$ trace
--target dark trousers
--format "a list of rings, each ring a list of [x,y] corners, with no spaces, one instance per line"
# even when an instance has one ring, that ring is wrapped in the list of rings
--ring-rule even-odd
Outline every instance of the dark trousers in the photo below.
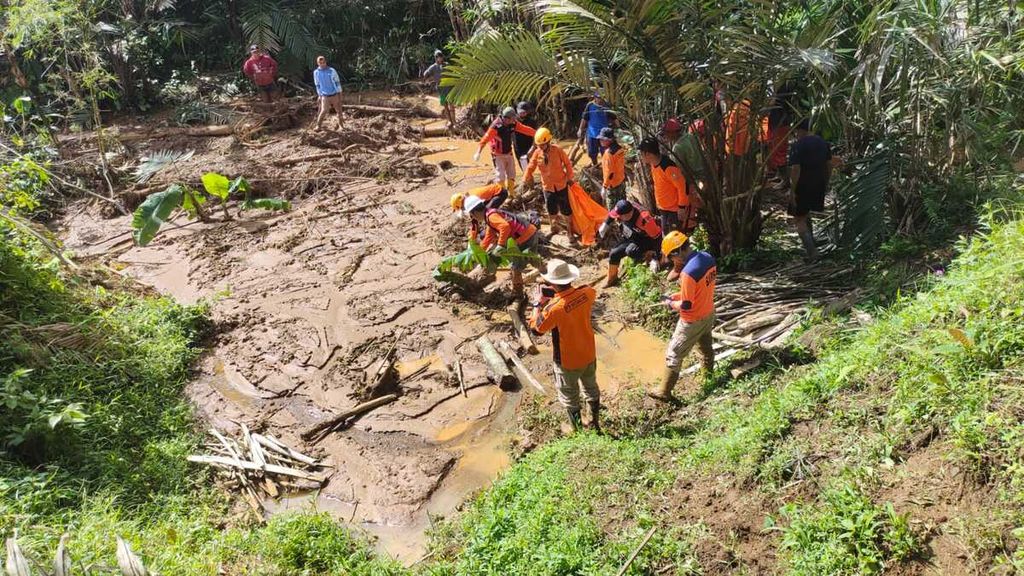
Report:
[[[642,240],[632,239],[621,240],[616,246],[612,248],[609,254],[609,263],[614,266],[618,266],[624,257],[629,257],[635,262],[642,262],[645,252],[652,251],[657,251],[657,241],[652,239]]]

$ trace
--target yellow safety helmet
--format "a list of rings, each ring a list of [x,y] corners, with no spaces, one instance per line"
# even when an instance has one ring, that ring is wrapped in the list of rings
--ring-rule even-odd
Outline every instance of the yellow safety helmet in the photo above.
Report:
[[[688,237],[683,233],[679,231],[672,231],[664,236],[661,245],[661,250],[663,255],[667,256],[684,245],[688,241]]]
[[[535,133],[534,140],[536,145],[541,145],[549,143],[552,139],[552,135],[549,129],[545,127],[540,127]]]
[[[464,194],[460,193],[456,193],[451,196],[450,202],[453,212],[462,211],[465,198]]]

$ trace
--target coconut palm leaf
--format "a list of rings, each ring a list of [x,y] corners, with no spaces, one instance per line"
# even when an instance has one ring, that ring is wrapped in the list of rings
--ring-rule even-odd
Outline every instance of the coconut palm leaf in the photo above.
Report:
[[[836,205],[834,212],[824,223],[832,236],[832,242],[838,248],[844,251],[856,251],[876,245],[882,238],[887,229],[888,224],[885,217],[886,195],[890,185],[891,175],[891,153],[882,147],[873,155],[851,163],[853,170],[850,176],[843,178],[835,188]]]
[[[283,3],[270,0],[255,0],[248,3],[241,12],[243,34],[248,44],[255,44],[275,53],[286,51],[301,61],[310,61],[317,54],[318,44],[306,24],[309,12],[301,5],[294,8],[284,6]]]
[[[194,150],[181,151],[169,150],[160,150],[151,153],[144,157],[135,169],[134,174],[135,181],[140,184],[146,183],[157,173],[176,162],[184,161],[190,159],[194,154]]]
[[[568,85],[561,81],[561,68],[567,66],[573,66],[571,59],[561,67],[553,53],[548,51],[537,36],[524,30],[506,35],[494,33],[484,35],[469,42],[457,53],[452,64],[446,68],[442,86],[454,86],[449,96],[454,102],[465,103],[479,101],[501,104],[525,98],[540,99],[553,92],[564,90]]]

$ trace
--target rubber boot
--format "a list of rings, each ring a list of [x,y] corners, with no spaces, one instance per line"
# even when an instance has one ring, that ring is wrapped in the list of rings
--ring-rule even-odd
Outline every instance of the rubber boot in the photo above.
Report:
[[[580,410],[568,410],[567,412],[570,426],[571,426],[573,432],[579,431],[582,427],[582,418]]]
[[[615,265],[609,264],[607,272],[607,277],[605,285],[606,287],[610,287],[614,286],[618,284],[618,274],[619,266]]]
[[[588,404],[590,410],[591,416],[591,428],[596,432],[600,434],[601,430],[599,418],[600,408],[600,401],[590,402]]]
[[[648,396],[657,400],[667,402],[673,402],[675,399],[672,392],[678,380],[679,374],[679,368],[666,367],[662,379],[660,386],[656,390],[648,392]]]
[[[520,301],[525,298],[524,283],[522,272],[513,269],[512,274],[512,293],[514,301]]]

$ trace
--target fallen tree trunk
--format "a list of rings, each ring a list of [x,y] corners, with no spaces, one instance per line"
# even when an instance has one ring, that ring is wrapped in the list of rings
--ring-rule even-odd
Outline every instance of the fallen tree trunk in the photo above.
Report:
[[[520,311],[521,307],[514,304],[506,308],[511,318],[512,324],[517,336],[520,346],[525,349],[528,354],[535,355],[539,353],[538,349],[531,335],[522,318]]]
[[[400,116],[417,116],[427,118],[438,118],[440,114],[421,106],[399,107],[389,107],[355,104],[343,104],[341,109],[373,115],[384,114],[388,114]]]
[[[476,340],[476,345],[483,356],[489,367],[492,381],[500,387],[504,388],[515,381],[515,377],[509,369],[504,358],[497,350],[487,336],[482,336]]]
[[[541,394],[546,394],[544,387],[533,375],[529,369],[508,345],[503,342],[501,344],[502,352],[507,359],[512,362],[515,367],[522,373],[522,379],[539,391]]]
[[[342,426],[349,420],[381,406],[385,405],[394,401],[399,397],[395,394],[389,394],[360,404],[310,428],[300,435],[304,440],[318,442],[329,433]]]

